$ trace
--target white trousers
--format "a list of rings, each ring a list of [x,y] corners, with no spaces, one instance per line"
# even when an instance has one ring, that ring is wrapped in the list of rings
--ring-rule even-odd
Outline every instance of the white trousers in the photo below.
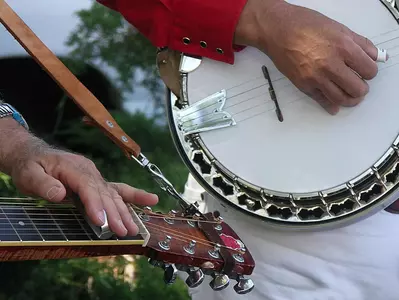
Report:
[[[399,216],[383,211],[358,223],[343,228],[322,232],[306,233],[274,231],[263,227],[260,222],[224,206],[206,193],[190,175],[185,188],[185,197],[194,201],[199,201],[203,212],[218,210],[225,220],[241,238],[254,258],[256,265],[254,272],[251,277],[255,284],[255,289],[247,295],[237,295],[233,289],[233,285],[237,282],[232,281],[227,289],[217,292],[210,289],[208,277],[198,288],[189,290],[193,300],[236,300],[240,299],[255,300],[399,300]],[[200,200],[203,192],[204,200]]]

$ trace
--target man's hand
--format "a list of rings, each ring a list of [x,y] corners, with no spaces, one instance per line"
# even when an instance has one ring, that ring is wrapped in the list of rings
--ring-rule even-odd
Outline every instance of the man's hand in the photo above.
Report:
[[[235,43],[255,47],[265,52],[272,60],[280,71],[299,89],[317,101],[331,114],[337,114],[340,106],[353,106],[359,104],[370,89],[366,81],[376,77],[378,70],[376,62],[378,50],[368,39],[355,33],[341,24],[311,9],[293,5],[281,0],[248,0],[236,29]]]
[[[156,204],[158,200],[157,196],[124,184],[106,182],[92,161],[82,156],[70,153],[52,148],[41,140],[31,135],[11,118],[0,119],[0,169],[11,176],[17,188],[23,193],[40,197],[53,202],[59,202],[63,200],[69,191],[75,193],[80,197],[87,214],[94,224],[101,226],[104,222],[104,211],[106,212],[108,222],[112,231],[119,236],[134,235],[138,234],[138,227],[133,221],[125,202],[151,206]]]

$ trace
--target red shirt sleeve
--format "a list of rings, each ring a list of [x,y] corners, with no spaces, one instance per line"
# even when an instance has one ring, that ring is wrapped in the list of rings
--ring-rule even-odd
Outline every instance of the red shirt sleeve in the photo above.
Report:
[[[157,47],[168,47],[174,50],[193,55],[201,56],[220,61],[232,64],[234,63],[234,51],[238,51],[244,48],[233,44],[234,32],[240,16],[241,12],[245,5],[247,0],[96,0],[106,6],[121,13],[123,17],[152,42]]]

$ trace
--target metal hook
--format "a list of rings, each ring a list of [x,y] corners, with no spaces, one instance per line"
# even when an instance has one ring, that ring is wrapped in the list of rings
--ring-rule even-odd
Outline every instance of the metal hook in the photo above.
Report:
[[[176,190],[170,181],[165,177],[161,171],[156,165],[151,163],[144,155],[140,153],[138,157],[132,156],[132,158],[148,171],[159,186],[163,190],[176,199],[177,199],[181,207],[187,212],[193,209],[197,210],[198,204],[194,203],[195,207],[184,199],[181,196]]]

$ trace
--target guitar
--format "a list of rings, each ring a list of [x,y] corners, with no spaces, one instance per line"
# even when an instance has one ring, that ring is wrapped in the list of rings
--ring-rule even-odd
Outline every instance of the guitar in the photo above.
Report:
[[[254,287],[252,280],[243,277],[251,274],[254,268],[254,261],[244,244],[236,234],[222,219],[216,212],[203,215],[197,213],[193,216],[189,216],[173,211],[166,215],[159,212],[154,212],[148,207],[142,208],[128,204],[134,220],[139,228],[139,235],[131,237],[119,238],[104,228],[100,228],[92,224],[76,200],[68,200],[59,205],[34,199],[24,198],[0,198],[0,261],[11,261],[76,258],[117,255],[130,254],[147,256],[151,264],[164,269],[164,279],[167,284],[173,283],[179,271],[189,273],[185,283],[191,288],[199,286],[203,281],[205,276],[213,276],[210,287],[217,291],[226,288],[232,279],[237,281],[233,289],[241,295],[250,292]]]
[[[195,287],[202,283],[205,275],[214,277],[210,284],[212,289],[217,291],[228,287],[230,279],[237,280],[233,290],[240,294],[245,294],[253,290],[255,283],[243,276],[252,274],[255,264],[251,254],[238,236],[224,221],[218,212],[203,214],[198,210],[198,204],[186,201],[163,175],[160,169],[149,161],[141,151],[140,146],[123,131],[102,104],[94,96],[42,42],[7,4],[4,0],[0,0],[0,21],[24,48],[58,84],[82,110],[86,115],[84,121],[99,128],[117,145],[121,148],[129,159],[133,159],[141,166],[146,169],[163,190],[178,200],[182,211],[172,211],[165,215],[159,212],[152,212],[150,208],[129,207],[133,217],[140,230],[139,235],[134,237],[118,238],[110,231],[107,223],[100,227],[93,225],[87,217],[79,199],[71,198],[64,204],[43,203],[34,199],[14,199],[6,198],[0,199],[0,261],[72,258],[126,254],[144,255],[149,258],[150,263],[165,270],[165,283],[173,283],[179,270],[189,273],[186,283],[191,287]]]
[[[379,64],[379,73],[376,78],[369,82],[370,92],[361,104],[353,108],[344,108],[334,117],[327,114],[318,104],[296,88],[276,67],[269,57],[257,49],[250,47],[236,53],[234,65],[173,51],[167,48],[159,49],[157,63],[161,77],[168,88],[166,99],[169,124],[176,147],[185,163],[195,178],[212,196],[244,214],[260,220],[264,224],[279,230],[319,230],[335,228],[359,221],[387,207],[399,198],[399,124],[397,116],[399,109],[397,82],[399,74],[399,13],[397,0],[359,0],[309,1],[291,0],[287,2],[315,10],[345,25],[354,31],[368,38],[379,48],[387,49],[390,59],[384,64]]]

